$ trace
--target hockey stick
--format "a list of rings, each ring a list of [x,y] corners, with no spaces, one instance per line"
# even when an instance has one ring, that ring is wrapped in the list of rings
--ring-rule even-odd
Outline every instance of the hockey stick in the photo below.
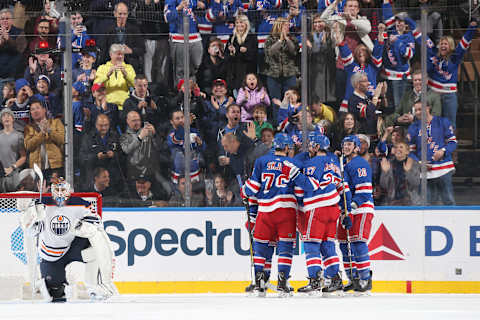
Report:
[[[347,205],[346,192],[344,174],[344,166],[343,162],[344,158],[343,151],[342,154],[340,158],[340,167],[342,183],[343,192],[344,210],[343,217],[348,216]],[[347,248],[347,252],[349,257],[350,271],[350,278],[353,282],[353,266],[351,248],[351,244],[349,238],[349,231],[350,230],[346,229],[347,237],[346,236]]]
[[[32,256],[34,260],[34,264],[29,267],[33,269],[30,276],[31,276],[32,292],[32,297],[34,296],[37,289],[36,282],[36,275],[38,271],[39,266],[38,263],[38,258],[39,238],[39,234],[38,232],[35,236],[34,240],[35,248],[35,252]],[[38,177],[40,181],[39,192],[39,201],[41,204],[43,193],[43,184],[44,178],[43,174],[41,170],[35,162],[33,168],[33,169],[35,173]]]
[[[254,260],[253,255],[253,236],[251,226],[251,221],[249,213],[249,210],[248,197],[244,202],[247,218],[248,227],[249,241],[250,261],[251,283],[254,284],[255,282]],[[240,175],[236,176],[240,189],[241,189],[243,185],[242,182]]]

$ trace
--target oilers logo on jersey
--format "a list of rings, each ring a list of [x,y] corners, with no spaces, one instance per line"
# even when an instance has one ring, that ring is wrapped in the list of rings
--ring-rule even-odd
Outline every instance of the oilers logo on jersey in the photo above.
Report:
[[[63,215],[56,215],[51,219],[50,224],[50,229],[52,233],[58,236],[61,236],[69,232],[71,224],[69,218]]]

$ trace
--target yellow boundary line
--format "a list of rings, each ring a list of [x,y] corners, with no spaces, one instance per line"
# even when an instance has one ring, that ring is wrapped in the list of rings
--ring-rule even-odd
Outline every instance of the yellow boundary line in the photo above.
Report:
[[[173,293],[243,293],[249,282],[245,281],[165,281],[159,282],[116,282],[117,287],[122,294],[150,294]],[[480,281],[373,281],[373,288],[372,292],[385,293],[480,293]],[[291,285],[295,288],[303,286],[308,282],[304,281],[291,281]]]

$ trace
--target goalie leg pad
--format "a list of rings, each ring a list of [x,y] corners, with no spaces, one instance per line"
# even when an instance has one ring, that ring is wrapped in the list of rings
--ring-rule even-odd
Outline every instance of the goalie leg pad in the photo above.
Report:
[[[98,229],[97,227],[97,232],[93,236],[89,237],[89,240],[94,253],[95,253],[95,260],[98,267],[98,271],[97,284],[102,286],[108,293],[110,295],[118,294],[118,291],[113,282],[114,264],[114,254],[109,237],[103,229]],[[85,255],[89,256],[93,252],[85,252]],[[93,264],[91,267],[94,273],[94,268]],[[91,280],[93,278],[93,272],[92,274]]]

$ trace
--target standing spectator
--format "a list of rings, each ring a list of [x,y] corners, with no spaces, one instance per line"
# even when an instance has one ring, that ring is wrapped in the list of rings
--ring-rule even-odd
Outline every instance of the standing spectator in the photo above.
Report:
[[[118,2],[114,8],[114,14],[115,20],[114,24],[107,27],[107,30],[104,30],[100,33],[105,34],[102,39],[100,45],[104,53],[103,57],[99,60],[104,63],[108,61],[107,49],[111,48],[113,44],[118,44],[124,46],[122,51],[125,56],[125,61],[133,67],[134,72],[139,73],[143,73],[143,56],[145,52],[145,48],[143,38],[140,33],[140,29],[134,24],[127,21],[129,14],[128,5],[124,2]]]
[[[99,114],[95,123],[95,129],[82,136],[80,151],[80,157],[82,168],[81,176],[87,181],[91,181],[92,175],[98,167],[105,168],[112,176],[112,180],[115,191],[122,191],[123,179],[122,167],[123,161],[123,156],[121,152],[118,133],[110,128],[110,120],[106,114]]]
[[[368,90],[368,94],[372,96],[377,86],[377,76],[382,65],[383,44],[384,44],[383,32],[385,29],[385,25],[380,24],[379,28],[381,32],[374,46],[373,53],[365,45],[361,44],[357,45],[353,53],[346,44],[345,40],[340,40],[343,38],[338,28],[335,34],[336,45],[338,46],[343,63],[344,71],[346,74],[347,85],[346,85],[344,98],[340,107],[340,112],[346,112],[348,102],[353,92],[353,87],[351,81],[352,75],[358,72],[362,72],[366,74],[370,83]]]
[[[113,130],[119,131],[120,126],[119,113],[117,105],[112,103],[108,103],[106,99],[106,89],[104,83],[97,83],[92,86],[92,93],[94,100],[88,107],[89,110],[85,112],[87,120],[85,124],[85,131],[89,132],[95,125],[97,117],[101,114],[105,114],[109,118],[110,124],[110,128]]]
[[[184,128],[184,115],[182,110],[176,110],[171,113],[170,122],[173,128],[168,135],[167,140],[171,155],[172,171],[172,180],[174,183],[178,183],[178,178],[183,175],[185,175],[185,148],[190,148],[192,151],[192,155],[190,165],[190,177],[193,182],[198,182],[200,178],[200,168],[203,158],[203,152],[205,148],[204,142],[200,135],[200,133],[196,128],[191,128],[190,135],[190,146],[184,146],[184,137],[185,133]]]
[[[238,14],[238,10],[242,7],[242,0],[235,0],[225,1],[215,0],[211,1],[208,9],[205,15],[207,21],[212,23],[213,29],[213,33],[217,35],[217,37],[221,39],[223,43],[226,43],[233,31],[234,27],[233,23],[236,15]]]
[[[190,78],[196,74],[202,61],[203,48],[201,35],[198,31],[198,25],[194,14],[194,10],[199,9],[205,9],[205,4],[201,1],[194,0],[190,1],[184,0],[167,0],[165,6],[165,16],[166,20],[169,24],[170,30],[170,41],[171,56],[173,64],[174,76],[174,83],[178,83],[181,79],[185,79],[183,62],[184,50],[183,15],[187,15],[189,19],[189,43],[190,65]]]
[[[477,28],[477,21],[472,21],[469,25],[468,29],[455,49],[454,39],[450,36],[445,36],[441,38],[437,47],[430,41],[427,42],[427,53],[428,57],[427,62],[427,69],[429,77],[428,84],[434,91],[442,94],[442,116],[449,119],[454,128],[456,127],[456,115],[458,107],[457,89],[458,75],[458,70],[464,55],[469,48],[473,37]],[[417,31],[413,33],[418,44],[421,44],[421,32]]]
[[[378,26],[382,20],[382,13],[380,9],[380,5],[381,1],[379,0],[361,0],[360,15],[366,17],[370,21],[371,25],[371,31],[369,35],[372,41],[376,40],[379,33]]]
[[[60,15],[58,11],[56,9],[54,5],[54,1],[47,0],[43,0],[42,2],[43,4],[43,8],[40,14],[35,20],[35,27],[37,27],[42,20],[46,20],[49,24],[50,34],[55,35],[58,33],[59,25],[59,21]]]
[[[49,48],[56,48],[56,36],[52,36],[50,33],[50,25],[49,20],[45,19],[41,19],[36,26],[36,31],[35,29],[37,35],[29,42],[28,47],[28,55],[33,54],[37,48],[45,47],[45,45],[40,46],[42,42],[47,43]]]
[[[310,96],[314,96],[319,97],[321,101],[335,101],[335,81],[334,83],[336,69],[334,64],[335,58],[335,45],[326,22],[321,18],[319,14],[315,14],[312,19],[312,28],[311,32],[308,36],[307,43],[309,62],[309,78]]]
[[[135,111],[130,111],[127,115],[127,128],[125,133],[121,135],[120,140],[121,147],[127,158],[127,176],[129,181],[133,182],[135,178],[142,174],[154,177],[157,182],[165,182],[160,175],[159,170],[159,166],[164,164],[159,162],[159,151],[161,147],[161,142],[153,125],[148,123],[142,124],[140,115]]]
[[[23,66],[23,53],[27,44],[23,31],[13,26],[13,19],[14,19],[12,11],[8,9],[2,9],[0,12],[0,90],[2,90],[4,83],[14,80],[18,70],[20,69],[19,66]]]
[[[8,100],[6,106],[12,110],[14,114],[15,122],[14,126],[16,130],[24,132],[24,126],[30,122],[30,108],[31,102],[30,100],[33,95],[33,92],[28,82],[25,79],[21,78],[16,80],[15,84],[16,98],[12,98]]]
[[[298,69],[296,61],[299,50],[298,40],[294,36],[290,34],[290,24],[286,18],[279,17],[275,21],[272,31],[265,43],[265,54],[266,68],[264,73],[267,77],[267,85],[269,93],[272,98],[281,99],[285,92],[290,88],[296,85],[296,77],[298,73]]]
[[[226,114],[228,106],[234,102],[232,97],[228,96],[227,85],[226,81],[222,79],[217,79],[213,81],[212,88],[212,94],[209,101],[207,101],[207,109],[205,123],[209,124],[208,128],[204,129],[206,141],[215,141],[218,130],[225,125],[226,121]]]
[[[342,1],[336,0],[331,2],[327,8],[322,13],[321,18],[325,20],[330,28],[333,37],[334,33],[340,30],[343,38],[337,40],[344,41],[350,50],[350,51],[354,52],[357,46],[362,43],[371,51],[373,51],[373,43],[369,36],[371,29],[370,21],[365,17],[359,15],[359,0],[346,0],[344,3],[343,12],[336,11]],[[344,97],[344,89],[347,84],[347,76],[344,70],[343,62],[337,51],[336,77],[335,84],[337,100],[341,102]]]
[[[22,133],[14,129],[14,115],[12,111],[7,108],[0,112],[0,118],[3,128],[0,132],[0,161],[1,169],[5,176],[0,179],[0,188],[1,192],[9,192],[16,191],[17,186],[20,181],[19,176],[20,171],[26,161],[26,154],[24,142],[24,138]]]
[[[253,119],[253,111],[254,107],[258,104],[263,104],[270,107],[270,99],[267,92],[266,88],[259,81],[257,76],[253,73],[247,73],[243,81],[242,86],[239,90],[236,101],[241,107],[241,121],[245,122]]]
[[[414,38],[411,31],[415,28],[415,22],[404,13],[400,13],[394,16],[392,11],[392,7],[389,0],[384,0],[383,9],[383,19],[389,31],[389,37],[386,41],[385,60],[384,58],[385,70],[385,74],[388,80],[390,90],[389,95],[391,103],[396,107],[398,106],[406,88],[408,79],[410,79],[410,61],[413,57],[415,48]]]
[[[60,119],[55,118],[47,119],[47,110],[37,99],[30,102],[31,123],[25,127],[24,135],[25,145],[29,160],[29,167],[32,168],[35,163],[44,171],[44,176],[49,177],[55,173],[62,177],[64,155],[63,153],[65,140],[65,129]]]
[[[351,82],[354,90],[352,95],[348,102],[348,111],[353,114],[354,114],[359,123],[359,133],[365,133],[371,137],[377,135],[377,118],[378,120],[376,105],[370,98],[368,95],[368,90],[370,83],[367,74],[362,72],[358,72],[351,76]]]
[[[257,57],[258,43],[257,38],[254,34],[250,32],[250,23],[247,16],[243,14],[238,14],[235,20],[235,26],[233,33],[228,41],[226,51],[226,55],[228,63],[228,74],[227,79],[232,89],[239,89],[242,85],[242,79],[244,79],[247,74],[255,74],[257,71]]]
[[[407,127],[414,122],[414,117],[413,106],[416,102],[421,100],[422,74],[421,70],[416,70],[412,75],[413,88],[405,91],[399,105],[396,107],[395,112],[387,117],[387,126],[396,125]],[[426,100],[428,105],[432,106],[432,115],[437,116],[442,116],[442,109],[441,96],[437,93],[427,88]]]
[[[457,142],[453,127],[448,118],[439,117],[431,115],[431,106],[427,105],[425,109],[427,126],[427,178],[427,195],[428,203],[432,205],[440,198],[442,205],[455,205],[455,202],[453,193],[452,176],[455,170],[454,164],[452,160],[452,154],[457,146]],[[408,129],[407,139],[409,143],[412,152],[410,156],[418,161],[421,159],[422,147],[421,127],[422,109],[422,102],[417,102],[414,106],[416,120]]]
[[[119,110],[123,110],[123,103],[129,96],[129,88],[134,86],[134,79],[136,75],[134,68],[129,64],[125,63],[124,58],[125,50],[125,46],[121,44],[112,44],[109,51],[110,55],[110,60],[104,64],[99,66],[96,73],[95,84],[104,84],[106,89],[106,101],[117,105]]]
[[[224,57],[224,45],[219,38],[212,38],[209,42],[207,51],[209,55],[204,55],[202,63],[200,64],[196,78],[199,86],[202,91],[209,95],[210,95],[212,90],[211,86],[213,81],[216,79],[226,79],[227,73],[227,64]]]
[[[409,157],[409,145],[405,142],[400,142],[396,144],[394,158],[389,160],[385,157],[382,158],[381,163],[381,167],[380,184],[383,190],[386,190],[386,201],[385,205],[409,206],[418,204],[420,200],[419,198],[420,174],[420,166],[418,162],[411,157]]]
[[[80,50],[86,47],[87,41],[92,38],[87,34],[87,27],[83,23],[83,17],[79,10],[71,13],[71,29],[72,45],[72,49],[76,50]],[[61,48],[65,48],[65,25],[63,22],[60,26],[59,35],[57,39],[58,44]],[[82,53],[77,51],[78,52],[72,52],[72,68],[78,67],[78,63],[82,60]]]
[[[1,104],[1,108],[3,108],[7,106],[7,102],[11,99],[15,100],[15,83],[13,82],[5,82],[3,86],[2,93],[3,99]]]
[[[169,27],[165,20],[163,9],[164,2],[148,0],[137,0],[136,3],[137,6],[136,11],[137,20],[143,21],[140,26],[142,36],[145,40],[144,69],[144,73],[148,81],[159,84],[159,87],[167,89],[171,87],[172,80],[169,65],[169,46],[168,37]]]
[[[142,122],[149,122],[157,128],[160,124],[161,120],[165,119],[168,114],[164,108],[160,110],[150,93],[148,89],[148,81],[145,75],[137,75],[135,78],[134,87],[134,91],[130,93],[130,97],[124,102],[124,110],[123,114],[127,114],[133,110],[137,111],[140,115],[142,119]],[[122,125],[125,120],[122,119]]]

